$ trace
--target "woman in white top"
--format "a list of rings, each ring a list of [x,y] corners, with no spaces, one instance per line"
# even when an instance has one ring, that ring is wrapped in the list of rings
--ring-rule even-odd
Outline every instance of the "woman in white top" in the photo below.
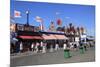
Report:
[[[32,52],[33,51],[34,45],[34,43],[32,43],[31,48]]]
[[[36,51],[37,54],[38,50],[39,43],[37,42],[35,47]]]
[[[66,42],[65,44],[64,42],[63,49],[66,50],[67,44],[66,46]]]
[[[41,48],[40,51],[44,50],[43,49],[43,42],[41,42],[40,47]]]
[[[23,43],[21,41],[20,46],[20,52],[22,52],[23,48]]]
[[[56,42],[55,49],[56,50],[60,49],[59,48],[59,46]]]
[[[42,53],[46,53],[46,43],[43,43],[43,48]]]

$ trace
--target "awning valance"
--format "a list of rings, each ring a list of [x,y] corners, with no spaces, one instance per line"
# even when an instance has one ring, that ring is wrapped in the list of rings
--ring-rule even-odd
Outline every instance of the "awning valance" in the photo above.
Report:
[[[69,39],[64,35],[53,35],[58,39],[65,40]]]
[[[19,38],[26,39],[44,39],[40,36],[18,36]]]
[[[50,34],[46,35],[47,34],[44,34],[42,35],[43,39],[48,40],[53,40],[57,39],[54,35]]]

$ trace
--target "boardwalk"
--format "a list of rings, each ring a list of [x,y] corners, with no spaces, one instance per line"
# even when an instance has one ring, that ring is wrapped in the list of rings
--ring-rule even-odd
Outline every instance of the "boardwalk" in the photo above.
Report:
[[[41,65],[50,64],[54,64],[69,63],[84,62],[91,62],[95,61],[95,49],[93,48],[89,48],[88,51],[87,50],[84,54],[80,54],[79,51],[72,51],[71,53],[72,57],[67,59],[65,59],[63,54],[63,50],[55,51],[51,53],[50,52],[43,54],[41,53],[35,54],[31,52],[27,54],[25,54],[18,56],[11,56],[11,67],[17,66],[21,66],[34,65]]]

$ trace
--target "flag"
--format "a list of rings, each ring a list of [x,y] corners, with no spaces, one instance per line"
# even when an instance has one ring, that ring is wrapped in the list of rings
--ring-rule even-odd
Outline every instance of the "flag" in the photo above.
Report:
[[[41,17],[37,16],[36,15],[35,20],[36,22],[40,22],[40,29],[43,30],[44,30],[43,21],[43,19]]]
[[[14,17],[19,18],[21,17],[21,12],[20,11],[16,11],[15,9],[14,13]]]
[[[36,16],[35,20],[37,21],[35,22],[43,22],[43,19],[41,17],[37,16]]]

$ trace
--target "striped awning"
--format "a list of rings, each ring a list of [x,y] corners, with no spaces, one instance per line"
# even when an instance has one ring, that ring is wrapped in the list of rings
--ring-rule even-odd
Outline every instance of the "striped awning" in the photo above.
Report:
[[[57,39],[54,35],[50,34],[46,35],[47,34],[44,34],[42,35],[43,39],[48,40],[53,40]]]
[[[53,35],[58,39],[63,40],[67,40],[68,38],[64,35]]]
[[[18,36],[19,38],[26,39],[44,39],[40,36]]]

